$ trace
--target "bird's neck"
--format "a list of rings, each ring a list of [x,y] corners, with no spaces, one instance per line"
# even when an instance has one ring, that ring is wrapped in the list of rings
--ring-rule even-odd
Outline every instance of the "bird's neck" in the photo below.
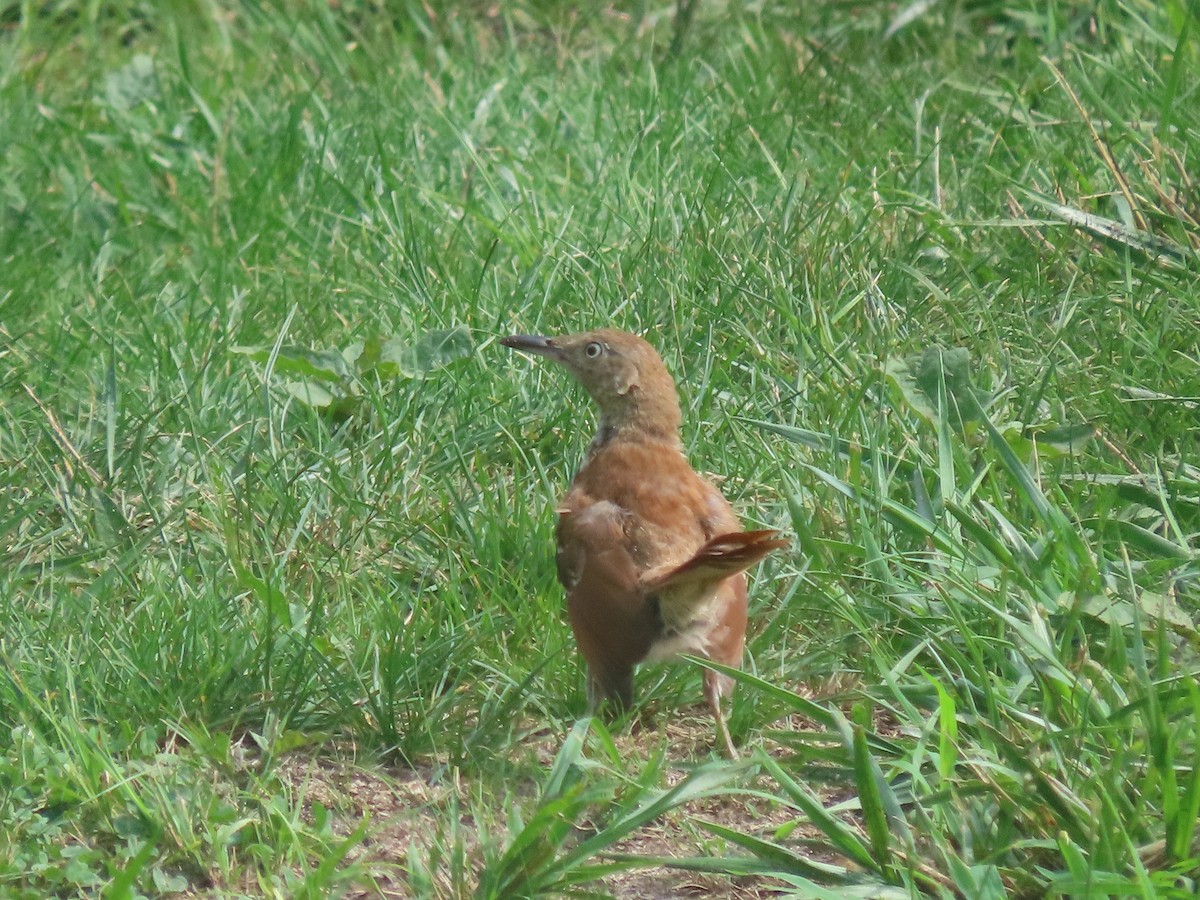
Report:
[[[589,455],[616,441],[645,442],[661,442],[676,448],[682,447],[679,435],[681,423],[681,415],[677,399],[673,392],[668,396],[632,396],[616,408],[602,408],[595,437],[589,449]]]

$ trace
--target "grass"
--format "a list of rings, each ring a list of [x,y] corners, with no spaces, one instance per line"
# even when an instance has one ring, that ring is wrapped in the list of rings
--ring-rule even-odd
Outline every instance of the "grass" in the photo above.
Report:
[[[1200,540],[1198,199],[1200,19],[1184,0],[931,4],[843,3],[621,6],[224,2],[8,3],[0,15],[0,734],[0,886],[10,896],[319,896],[338,894],[506,897],[573,891],[650,891],[636,871],[662,861],[727,891],[784,887],[796,896],[1191,896],[1200,875],[1197,614]],[[687,449],[752,522],[796,534],[796,549],[765,564],[754,580],[748,666],[731,724],[748,760],[727,765],[667,724],[699,698],[695,666],[647,670],[638,690],[661,729],[617,738],[585,719],[582,685],[552,568],[553,506],[588,440],[592,415],[579,391],[493,343],[508,332],[579,330],[602,322],[648,333],[681,383]],[[642,847],[636,837],[665,822],[673,844]]]

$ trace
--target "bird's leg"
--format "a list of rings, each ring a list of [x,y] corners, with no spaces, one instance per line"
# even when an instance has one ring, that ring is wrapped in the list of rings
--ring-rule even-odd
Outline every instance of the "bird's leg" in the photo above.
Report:
[[[725,718],[721,703],[722,697],[732,692],[733,680],[712,670],[704,670],[704,690],[705,696],[715,721],[717,732],[725,754],[730,760],[737,760],[739,756],[733,743]]]
[[[608,695],[603,683],[590,671],[586,679],[587,711],[589,716],[595,716],[599,715]]]
[[[597,715],[607,700],[609,709],[616,715],[622,715],[633,706],[633,668],[627,668],[604,671],[589,667],[587,685],[588,712],[592,715]]]

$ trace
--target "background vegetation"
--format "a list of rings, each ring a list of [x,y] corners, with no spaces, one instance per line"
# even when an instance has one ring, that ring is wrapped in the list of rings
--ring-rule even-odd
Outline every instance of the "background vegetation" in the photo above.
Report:
[[[519,897],[573,890],[622,893],[617,873],[674,852],[674,865],[759,879],[712,882],[740,892],[781,886],[799,896],[1191,896],[1200,875],[1197,638],[1200,513],[1200,186],[1200,19],[1187,0],[553,4],[428,4],[363,0],[0,0],[0,875],[5,896],[322,896],[330,894]],[[590,436],[587,400],[560,377],[493,344],[509,331],[576,331],[604,323],[648,333],[680,380],[689,452],[753,521],[797,536],[755,579],[747,677],[731,724],[747,758],[728,765],[664,725],[618,741],[589,721],[552,564],[553,504]],[[664,724],[693,709],[699,673],[687,664],[642,676],[647,714]],[[651,852],[627,843],[671,810],[681,843]]]

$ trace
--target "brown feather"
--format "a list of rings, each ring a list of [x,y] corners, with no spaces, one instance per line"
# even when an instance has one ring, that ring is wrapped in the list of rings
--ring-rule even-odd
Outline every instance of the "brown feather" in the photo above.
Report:
[[[644,573],[640,578],[644,591],[659,591],[690,584],[716,582],[749,568],[773,551],[787,546],[788,542],[778,538],[779,531],[764,530],[726,534],[713,538],[706,543],[686,562],[663,571],[657,569]]]

